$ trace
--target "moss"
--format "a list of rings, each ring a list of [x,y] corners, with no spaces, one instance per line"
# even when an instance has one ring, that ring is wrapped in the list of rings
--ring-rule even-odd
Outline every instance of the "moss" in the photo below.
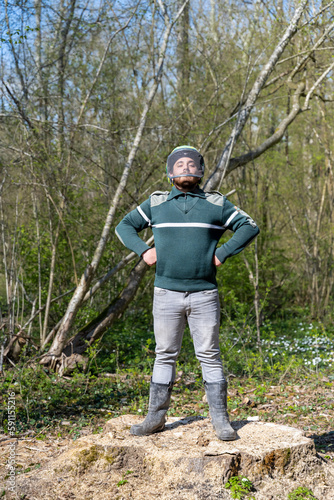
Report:
[[[83,470],[87,469],[98,460],[101,459],[105,460],[109,464],[113,464],[119,455],[123,452],[123,448],[113,447],[106,449],[100,445],[94,445],[89,448],[83,450],[78,453],[78,457],[79,467]]]
[[[89,449],[85,449],[78,453],[78,460],[80,465],[82,469],[86,469],[99,459],[99,458],[103,452],[103,450],[102,446],[92,445]]]

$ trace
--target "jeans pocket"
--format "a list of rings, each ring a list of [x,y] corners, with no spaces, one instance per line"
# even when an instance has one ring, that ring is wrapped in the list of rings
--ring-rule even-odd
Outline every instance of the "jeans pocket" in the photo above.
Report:
[[[165,289],[158,287],[154,287],[154,294],[157,295],[165,295],[167,293],[167,289]]]
[[[201,292],[205,295],[214,295],[218,293],[218,289],[213,289],[211,290],[204,290]]]

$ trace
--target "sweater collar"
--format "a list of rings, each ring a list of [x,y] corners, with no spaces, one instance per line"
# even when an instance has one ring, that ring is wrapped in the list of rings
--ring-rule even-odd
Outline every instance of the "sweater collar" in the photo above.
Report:
[[[197,186],[195,190],[185,193],[179,190],[174,186],[173,186],[171,191],[168,196],[167,200],[173,200],[171,199],[176,198],[179,196],[186,194],[192,197],[198,197],[205,198],[205,194],[204,191]]]

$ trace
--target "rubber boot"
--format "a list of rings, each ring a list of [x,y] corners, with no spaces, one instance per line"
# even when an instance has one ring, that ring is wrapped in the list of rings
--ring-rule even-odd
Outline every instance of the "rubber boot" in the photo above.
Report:
[[[173,383],[163,384],[155,383],[151,381],[148,413],[145,419],[141,424],[133,425],[130,429],[130,433],[134,435],[141,436],[149,435],[163,430],[165,425],[165,416],[169,407]]]
[[[210,383],[204,382],[212,423],[218,438],[224,441],[228,441],[235,440],[237,437],[236,433],[230,423],[227,411],[227,382],[223,380],[215,383]]]

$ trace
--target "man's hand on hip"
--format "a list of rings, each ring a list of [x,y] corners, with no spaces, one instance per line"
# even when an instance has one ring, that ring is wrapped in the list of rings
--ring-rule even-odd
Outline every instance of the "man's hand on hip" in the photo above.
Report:
[[[157,261],[156,249],[155,248],[151,248],[147,250],[142,254],[142,257],[146,264],[150,266],[153,266]]]
[[[214,255],[213,260],[214,265],[217,267],[218,267],[222,264],[216,256],[217,255]]]

